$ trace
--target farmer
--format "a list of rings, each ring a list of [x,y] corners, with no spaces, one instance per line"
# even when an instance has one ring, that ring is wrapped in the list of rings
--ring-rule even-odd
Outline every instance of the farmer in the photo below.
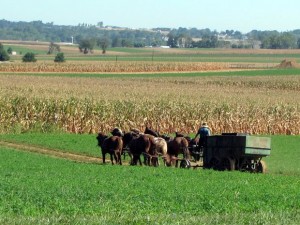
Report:
[[[199,128],[199,129],[195,137],[195,140],[199,134],[200,135],[199,146],[200,148],[206,145],[206,141],[207,139],[206,137],[211,135],[211,131],[206,122],[205,122],[201,124],[203,125]]]

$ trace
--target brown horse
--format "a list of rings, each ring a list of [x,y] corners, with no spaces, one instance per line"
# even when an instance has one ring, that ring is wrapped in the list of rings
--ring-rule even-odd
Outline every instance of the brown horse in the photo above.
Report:
[[[118,164],[122,165],[121,155],[122,155],[123,146],[123,142],[121,137],[117,136],[113,136],[109,137],[100,132],[96,138],[97,138],[98,142],[98,146],[100,146],[102,151],[102,155],[103,163],[105,163],[105,156],[107,153],[110,154],[110,158],[112,163],[113,166],[114,164],[114,160],[112,159],[115,159],[116,164]]]
[[[140,156],[143,154],[145,159],[144,161],[146,165],[151,165],[151,163],[153,159],[152,158],[157,155],[155,147],[155,141],[153,136],[152,135],[144,134],[137,135],[132,132],[129,132],[124,134],[123,140],[124,142],[124,146],[128,146],[132,157],[131,165],[137,165],[137,161],[141,165],[142,165]]]
[[[133,163],[133,156],[130,150],[130,144],[132,140],[137,138],[141,135],[140,134],[134,131],[129,131],[131,132],[124,133],[123,138],[122,136],[123,142],[123,148],[124,150],[122,151],[126,152],[124,151],[126,148],[126,151],[128,154],[130,158],[130,165],[134,164]],[[140,163],[141,165],[141,162]]]
[[[195,161],[199,161],[200,159],[200,147],[198,146],[199,140],[198,136],[195,140],[195,138],[191,138],[190,136],[187,136],[179,132],[175,132],[175,137],[184,137],[188,142],[188,144],[189,152],[194,159]]]
[[[190,153],[188,147],[188,142],[185,137],[175,137],[174,139],[168,142],[168,152],[166,162],[167,166],[171,166],[175,161],[175,166],[178,167],[178,156],[179,154],[183,154],[184,159],[189,159],[190,157]]]

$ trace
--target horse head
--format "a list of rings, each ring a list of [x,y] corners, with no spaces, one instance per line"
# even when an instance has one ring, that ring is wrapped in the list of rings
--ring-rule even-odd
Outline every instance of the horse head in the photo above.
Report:
[[[144,133],[147,134],[153,135],[155,137],[159,137],[159,133],[151,129],[147,126],[146,127]]]
[[[100,146],[102,146],[104,141],[108,136],[101,132],[99,132],[97,137],[96,138],[98,141],[98,146],[102,147]]]

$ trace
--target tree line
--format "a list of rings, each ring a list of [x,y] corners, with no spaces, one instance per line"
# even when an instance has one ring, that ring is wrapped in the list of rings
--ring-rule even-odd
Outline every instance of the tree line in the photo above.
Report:
[[[81,46],[80,49],[83,53],[87,53],[93,51],[93,47],[97,45],[101,47],[104,54],[107,47],[134,47],[157,46],[169,46],[172,48],[255,48],[278,49],[285,49],[300,48],[300,29],[287,32],[271,31],[265,31],[253,30],[245,34],[236,30],[227,30],[219,32],[215,30],[191,28],[184,28],[180,27],[176,29],[166,28],[154,28],[150,30],[113,27],[112,28],[104,27],[102,22],[95,25],[80,24],[76,26],[58,25],[51,23],[43,23],[42,21],[22,22],[13,22],[5,20],[0,20],[0,39],[5,40],[42,41],[55,42],[73,42]]]

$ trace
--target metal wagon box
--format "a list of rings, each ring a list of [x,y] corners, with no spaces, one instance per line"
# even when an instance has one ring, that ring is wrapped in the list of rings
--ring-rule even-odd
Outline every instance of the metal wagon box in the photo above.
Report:
[[[203,155],[204,159],[203,158],[205,168],[216,167],[228,169],[232,170],[233,168],[238,170],[243,169],[247,170],[250,168],[255,168],[260,162],[262,157],[269,156],[271,151],[271,137],[263,137],[253,136],[245,134],[239,133],[225,133],[221,135],[207,136],[207,143],[204,149]]]

